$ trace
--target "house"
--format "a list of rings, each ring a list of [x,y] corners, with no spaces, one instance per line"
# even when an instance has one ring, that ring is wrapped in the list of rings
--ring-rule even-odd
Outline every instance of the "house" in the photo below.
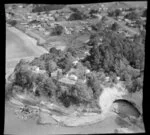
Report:
[[[39,67],[35,66],[32,66],[31,69],[33,72],[38,73],[45,73],[47,71],[44,70],[40,70]]]
[[[74,63],[72,64],[77,65],[78,61],[79,60],[76,60],[72,62]]]
[[[105,77],[105,81],[109,81],[110,77]]]
[[[118,16],[118,19],[123,19],[125,17],[123,16]]]
[[[50,33],[51,32],[46,31],[44,34],[48,36]]]
[[[28,19],[32,19],[32,16],[28,15],[30,16],[27,16]]]
[[[85,72],[87,74],[91,72],[89,69],[86,69]]]
[[[65,26],[64,29],[66,34],[71,34],[71,33]]]
[[[127,19],[125,19],[125,22],[130,23],[131,23],[131,20]]]
[[[115,78],[119,81],[120,79],[120,77]]]
[[[23,5],[20,5],[17,7],[22,8],[23,8]]]
[[[52,21],[56,20],[53,18],[55,17],[49,17],[48,19]]]
[[[56,76],[60,73],[62,73],[62,69],[59,69],[58,67],[58,69],[51,73],[52,78],[53,77],[58,77]]]
[[[72,74],[67,77],[72,80],[77,81],[78,77],[76,75]]]
[[[90,55],[89,51],[85,51],[85,55]]]
[[[69,79],[65,77],[64,77],[60,79],[59,78],[59,82],[67,84],[73,85],[77,82],[76,81]]]

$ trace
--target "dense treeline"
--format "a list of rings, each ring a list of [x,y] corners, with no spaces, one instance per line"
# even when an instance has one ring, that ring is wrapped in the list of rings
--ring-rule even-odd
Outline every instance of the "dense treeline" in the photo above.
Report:
[[[107,30],[106,29],[98,33],[91,35],[91,39],[88,45],[93,47],[89,50],[91,55],[86,57],[83,61],[84,65],[91,69],[91,70],[99,72],[100,71],[104,71],[105,73],[110,75],[112,73],[116,75],[114,76],[120,76],[122,81],[128,82],[127,83],[127,85],[131,84],[130,87],[129,91],[131,90],[132,92],[137,90],[138,88],[137,87],[141,88],[142,86],[143,81],[142,76],[140,72],[144,70],[144,56],[145,58],[144,51],[144,45],[143,43],[145,39],[146,38],[141,36],[143,35],[135,36],[135,37],[134,41],[129,40],[114,32],[115,31]],[[137,38],[142,38],[141,40],[137,42]],[[100,38],[102,37],[104,38],[101,42]],[[138,85],[134,90],[134,85]]]
[[[84,20],[88,18],[88,16],[76,8],[70,8],[70,9],[73,13],[69,16],[68,20],[70,21],[75,20]]]
[[[17,25],[17,21],[15,20],[9,20],[11,19],[7,20],[7,23],[11,25],[12,26],[16,26]]]
[[[61,9],[65,7],[65,5],[60,5],[56,4],[58,5],[52,4],[38,4],[34,5],[34,6],[32,10],[32,12],[44,12],[53,10],[57,10]]]

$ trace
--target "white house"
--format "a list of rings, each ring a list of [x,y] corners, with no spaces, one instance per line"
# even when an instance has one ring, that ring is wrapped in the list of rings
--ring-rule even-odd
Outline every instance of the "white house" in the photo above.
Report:
[[[87,69],[85,70],[86,74],[90,73],[90,71],[91,70]]]
[[[45,73],[47,71],[43,70],[41,70],[38,68],[40,67],[34,66],[31,68],[33,72],[38,73]]]
[[[109,81],[110,77],[105,77],[105,80],[108,81]]]
[[[117,77],[118,82],[120,79],[120,77]]]
[[[130,23],[132,22],[128,19],[125,19],[126,22]]]
[[[67,34],[71,34],[71,32],[65,27],[64,27],[66,35]]]
[[[90,55],[89,51],[85,51],[85,55]]]
[[[72,62],[74,63],[72,64],[76,65],[78,62],[78,60],[76,60]]]
[[[72,80],[77,80],[79,78],[76,76],[77,75],[71,74],[68,78]]]

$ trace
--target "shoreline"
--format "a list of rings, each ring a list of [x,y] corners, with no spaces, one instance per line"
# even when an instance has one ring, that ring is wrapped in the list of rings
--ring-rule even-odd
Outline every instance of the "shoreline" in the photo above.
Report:
[[[99,122],[105,118],[102,114],[90,113],[86,113],[79,117],[78,116],[74,116],[74,114],[66,116],[58,116],[54,114],[52,114],[50,110],[43,108],[41,108],[37,106],[38,107],[30,105],[28,106],[31,107],[33,109],[39,110],[42,112],[40,113],[45,113],[49,115],[49,118],[50,116],[52,120],[53,118],[56,122],[61,123],[63,123],[64,126],[70,127],[74,127],[90,125],[95,123]],[[24,104],[16,99],[14,99],[12,98],[9,102],[13,105],[17,107],[23,107],[24,105]],[[52,122],[48,122],[48,121],[45,123],[50,123]],[[89,118],[90,116],[90,120]],[[46,119],[45,117],[44,119]]]
[[[6,31],[8,29],[10,31],[14,33],[19,36],[19,37],[25,41],[25,43],[29,44],[28,43],[29,39],[30,41],[31,42],[33,46],[29,46],[32,47],[31,49],[34,47],[36,47],[40,53],[47,53],[48,51],[44,48],[41,46],[36,45],[38,44],[38,40],[32,36],[32,37],[28,34],[22,30],[19,29],[15,27],[12,27],[6,26]]]

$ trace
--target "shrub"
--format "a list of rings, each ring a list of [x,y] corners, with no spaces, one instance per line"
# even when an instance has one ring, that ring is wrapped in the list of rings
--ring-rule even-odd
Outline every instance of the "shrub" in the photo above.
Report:
[[[15,20],[10,20],[6,22],[8,22],[8,24],[10,24],[12,26],[16,26],[17,25],[17,21]]]
[[[20,94],[24,92],[24,89],[20,86],[16,85],[15,84],[12,88],[15,93],[20,93]]]
[[[79,99],[77,97],[67,94],[67,92],[63,92],[65,93],[62,93],[60,97],[58,97],[61,102],[62,102],[65,107],[69,107],[71,105],[78,105],[79,103]]]
[[[113,31],[117,31],[119,28],[119,26],[116,22],[112,24],[111,28]]]
[[[73,12],[80,12],[78,8],[70,7],[69,9]]]
[[[126,13],[125,18],[126,18],[130,20],[137,20],[139,17],[137,13],[135,12],[131,12],[127,14]]]
[[[117,9],[116,10],[108,12],[108,16],[112,17],[116,17],[121,15],[121,10]]]

